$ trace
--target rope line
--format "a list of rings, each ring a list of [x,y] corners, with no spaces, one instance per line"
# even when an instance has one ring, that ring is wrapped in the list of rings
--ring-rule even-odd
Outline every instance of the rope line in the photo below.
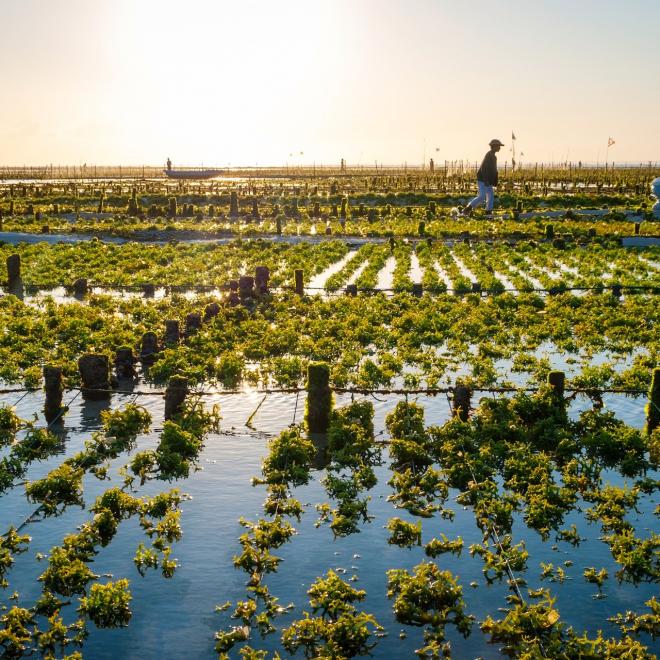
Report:
[[[415,388],[411,389],[391,388],[372,389],[356,387],[352,388],[342,387],[329,387],[332,391],[338,394],[380,395],[428,395],[432,396],[454,392],[455,387],[449,386],[442,388]],[[635,396],[648,394],[648,390],[644,389],[622,388],[603,388],[579,387],[577,388],[565,388],[565,392],[569,393],[590,395],[601,394],[619,394]],[[167,390],[133,390],[80,388],[72,387],[68,391],[88,392],[125,395],[164,397]],[[487,387],[476,386],[469,388],[472,392],[497,393],[538,392],[540,387]],[[306,387],[289,387],[287,388],[264,388],[248,391],[256,394],[274,394],[278,393],[295,394],[308,391]],[[237,395],[245,395],[248,390],[229,390],[216,389],[212,390],[193,390],[189,393],[198,396]],[[36,393],[40,390],[22,388],[0,389],[0,395],[4,394],[24,392],[26,397],[28,393]]]
[[[30,392],[35,391],[33,390],[26,389],[20,398],[10,407],[15,408]]]
[[[254,429],[254,428],[251,423],[257,413],[262,405],[265,401],[269,393],[265,393],[263,397],[259,403],[256,408],[249,417],[245,423],[246,427]],[[201,394],[200,397],[198,398],[201,398]]]
[[[294,410],[293,417],[292,421],[290,425],[291,427],[295,426],[295,424],[297,412],[298,403],[299,399],[300,391],[296,393],[296,396]]]
[[[564,292],[578,291],[582,292],[593,291],[608,291],[619,290],[623,292],[645,291],[660,295],[660,286],[651,284],[629,284],[615,284],[613,285],[599,285],[590,287],[570,286],[560,286],[548,288],[537,288],[533,287],[492,289],[483,288],[478,291],[473,291],[464,289],[448,288],[440,290],[422,288],[422,293],[440,295],[444,293],[461,294],[475,293],[490,294],[497,294],[506,292],[517,293],[547,293],[556,294]],[[153,285],[155,289],[165,290],[166,293],[191,291],[203,293],[210,293],[217,291],[225,292],[232,290],[229,284],[220,284],[216,285]],[[88,289],[93,289],[145,292],[145,288],[152,286],[143,284],[128,285],[102,284],[88,284]],[[412,293],[412,284],[410,288],[391,288],[361,287],[357,288],[357,292],[370,293]],[[31,293],[47,292],[57,288],[72,289],[72,284],[57,284],[53,285],[29,284],[24,288]],[[306,291],[324,291],[330,295],[347,291],[346,287],[333,288],[304,286]],[[295,292],[294,286],[284,286],[269,287],[267,293]],[[7,283],[3,281],[3,287],[8,287]]]

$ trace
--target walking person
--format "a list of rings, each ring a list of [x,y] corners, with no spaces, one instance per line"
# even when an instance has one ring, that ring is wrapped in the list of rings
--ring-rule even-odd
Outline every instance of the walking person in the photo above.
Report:
[[[497,159],[496,154],[504,144],[499,139],[494,139],[489,142],[490,149],[486,154],[477,173],[478,194],[475,198],[471,200],[463,210],[463,216],[469,216],[474,209],[485,203],[486,212],[488,217],[492,217],[492,212],[494,201],[494,194],[493,187],[498,185],[498,178]]]

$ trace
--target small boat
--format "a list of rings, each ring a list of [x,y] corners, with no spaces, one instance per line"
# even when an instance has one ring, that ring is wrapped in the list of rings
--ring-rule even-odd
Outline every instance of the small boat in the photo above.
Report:
[[[187,170],[183,169],[164,169],[163,172],[167,177],[175,179],[209,179],[220,175],[224,173],[224,170],[212,169],[191,169]]]

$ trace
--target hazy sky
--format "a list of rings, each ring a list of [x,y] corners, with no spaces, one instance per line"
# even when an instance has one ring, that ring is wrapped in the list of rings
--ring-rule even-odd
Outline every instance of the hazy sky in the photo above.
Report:
[[[512,129],[525,161],[604,160],[609,135],[617,141],[609,151],[610,162],[660,160],[660,0],[260,0],[0,0],[0,164],[161,164],[169,155],[176,164],[226,165],[336,163],[342,156],[349,164],[378,162],[420,164],[424,156],[437,159],[479,159],[493,136],[506,142],[499,160],[509,159]]]

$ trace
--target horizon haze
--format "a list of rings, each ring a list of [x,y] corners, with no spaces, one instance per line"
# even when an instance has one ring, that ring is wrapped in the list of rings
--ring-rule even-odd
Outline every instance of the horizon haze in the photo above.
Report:
[[[172,0],[64,0],[54,4],[43,0],[2,0],[0,22],[5,28],[0,46],[2,102],[0,106],[0,165],[162,164],[170,156],[175,165],[245,166],[335,164],[344,157],[349,165],[420,165],[430,159],[479,161],[493,136],[505,142],[499,161],[510,161],[513,131],[519,162],[645,163],[660,160],[660,132],[657,119],[660,95],[653,71],[660,59],[660,41],[655,33],[660,19],[660,3],[650,0],[585,2],[504,0],[498,3],[475,0],[467,5],[439,0],[330,0],[273,2],[192,0],[183,5]]]

